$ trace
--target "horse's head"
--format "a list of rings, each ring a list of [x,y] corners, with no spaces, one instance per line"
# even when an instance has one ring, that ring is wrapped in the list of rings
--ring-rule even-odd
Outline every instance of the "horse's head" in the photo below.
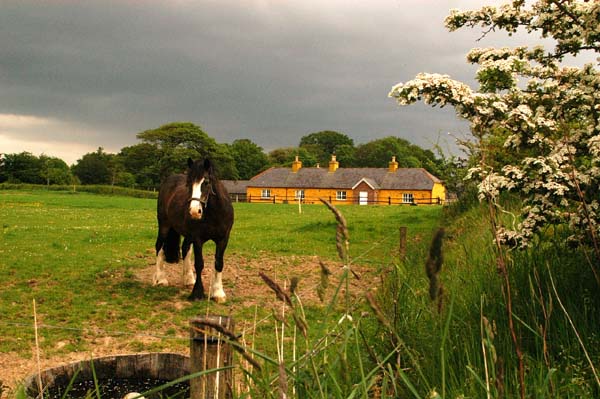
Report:
[[[206,209],[210,195],[215,193],[214,192],[212,187],[214,176],[213,168],[211,163],[207,158],[203,161],[193,161],[190,157],[188,160],[187,183],[190,197],[189,200],[189,213],[192,218],[197,220],[202,219],[203,214]]]

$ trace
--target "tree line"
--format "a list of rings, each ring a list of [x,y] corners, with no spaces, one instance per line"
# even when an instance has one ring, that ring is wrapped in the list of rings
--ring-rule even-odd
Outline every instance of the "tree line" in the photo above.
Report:
[[[221,179],[246,180],[273,166],[290,166],[296,155],[302,160],[304,166],[327,165],[333,153],[342,167],[386,167],[393,155],[401,167],[420,167],[443,179],[454,174],[448,166],[457,162],[454,158],[448,160],[442,155],[437,158],[433,151],[421,148],[404,139],[392,136],[357,145],[345,134],[334,131],[321,131],[302,136],[297,147],[278,148],[267,153],[258,145],[248,139],[238,139],[229,144],[218,143],[198,126],[189,122],[173,122],[154,129],[147,130],[137,134],[140,143],[122,148],[117,154],[107,153],[102,147],[84,155],[72,166],[58,158],[46,155],[36,156],[27,152],[2,155],[0,159],[0,182],[42,184],[52,185],[93,184],[114,185],[142,189],[156,189],[164,177],[185,170],[187,159],[209,157],[215,162]]]

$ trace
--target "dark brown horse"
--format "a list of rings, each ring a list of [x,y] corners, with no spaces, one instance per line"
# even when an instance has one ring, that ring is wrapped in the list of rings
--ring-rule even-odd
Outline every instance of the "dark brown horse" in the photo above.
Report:
[[[177,263],[182,253],[184,260],[184,284],[194,284],[189,300],[199,300],[205,298],[201,275],[204,265],[202,250],[203,244],[210,239],[216,243],[215,264],[215,274],[209,296],[217,302],[224,302],[226,297],[222,284],[223,260],[234,218],[233,208],[228,194],[223,185],[216,177],[212,163],[207,159],[202,162],[188,159],[188,169],[186,174],[178,174],[168,177],[161,185],[157,202],[158,235],[155,246],[157,255],[156,270],[153,280],[155,285],[168,285],[164,269],[164,263]],[[191,258],[192,248],[194,253],[195,278],[191,266]],[[184,240],[180,250],[181,235]]]

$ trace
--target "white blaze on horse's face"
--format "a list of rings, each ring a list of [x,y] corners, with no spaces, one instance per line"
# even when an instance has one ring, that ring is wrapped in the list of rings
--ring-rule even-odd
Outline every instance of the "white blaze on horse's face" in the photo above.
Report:
[[[201,200],[203,194],[202,191],[202,186],[206,178],[203,178],[198,181],[193,183],[192,188],[192,194],[189,206],[189,213],[193,219],[202,219],[203,210]]]

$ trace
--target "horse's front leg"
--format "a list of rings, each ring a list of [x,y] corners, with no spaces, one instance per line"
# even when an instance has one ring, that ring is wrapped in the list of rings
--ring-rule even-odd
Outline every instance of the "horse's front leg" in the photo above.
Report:
[[[196,274],[196,279],[191,293],[188,299],[193,301],[205,299],[205,295],[201,276],[204,265],[202,250],[203,242],[201,241],[195,241],[193,246],[194,256],[194,266]]]
[[[224,263],[223,259],[225,250],[227,246],[228,239],[226,238],[216,243],[215,262],[215,276],[214,276],[210,292],[210,296],[215,302],[220,303],[224,303],[226,300],[226,295],[223,288],[222,279],[222,271],[224,267]]]

